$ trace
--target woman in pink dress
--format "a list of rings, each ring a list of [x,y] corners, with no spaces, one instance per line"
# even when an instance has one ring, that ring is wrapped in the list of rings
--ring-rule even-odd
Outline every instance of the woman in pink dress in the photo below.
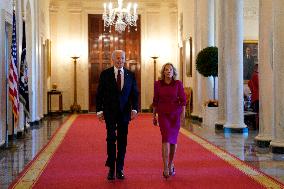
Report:
[[[176,68],[170,63],[166,63],[161,70],[161,79],[155,82],[154,87],[153,110],[153,122],[156,126],[159,122],[160,131],[162,136],[162,155],[164,168],[163,173],[164,178],[175,175],[175,170],[174,166],[173,161],[177,146],[177,139],[180,128],[180,122],[184,123],[185,113],[186,99],[183,86],[181,81],[176,80],[177,74]],[[158,113],[158,119],[156,118]]]

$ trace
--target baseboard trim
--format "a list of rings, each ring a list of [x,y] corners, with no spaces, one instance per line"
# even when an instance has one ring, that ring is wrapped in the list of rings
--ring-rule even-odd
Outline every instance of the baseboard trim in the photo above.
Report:
[[[248,133],[248,128],[247,127],[245,128],[228,128],[224,127],[223,131],[224,129],[224,133]]]
[[[215,130],[223,130],[224,128],[223,124],[216,123],[215,126]]]
[[[142,109],[141,112],[144,113],[152,113],[152,110],[150,109]]]
[[[271,140],[266,140],[268,141],[263,140],[259,140],[255,139],[256,146],[260,148],[269,148]]]

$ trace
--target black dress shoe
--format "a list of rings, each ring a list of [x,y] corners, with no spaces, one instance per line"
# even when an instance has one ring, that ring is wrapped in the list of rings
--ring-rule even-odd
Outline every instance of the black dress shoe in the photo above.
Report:
[[[122,170],[116,172],[116,177],[117,179],[121,179],[121,180],[125,179],[125,176]]]
[[[110,169],[108,173],[107,178],[109,180],[115,180],[115,177],[114,170]]]

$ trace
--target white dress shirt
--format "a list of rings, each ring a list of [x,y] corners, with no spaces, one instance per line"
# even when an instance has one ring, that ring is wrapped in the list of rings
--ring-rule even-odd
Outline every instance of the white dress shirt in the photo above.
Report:
[[[121,91],[124,85],[124,69],[122,68],[120,69],[121,71]],[[114,72],[116,81],[117,79],[118,71],[118,67],[117,69],[114,65]]]

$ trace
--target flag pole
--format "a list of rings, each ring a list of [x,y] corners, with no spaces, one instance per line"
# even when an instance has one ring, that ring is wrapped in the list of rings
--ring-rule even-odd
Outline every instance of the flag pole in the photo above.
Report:
[[[15,127],[14,129],[15,123],[15,117],[13,113],[12,115],[12,139],[15,139]]]
[[[24,111],[24,135],[25,135],[27,131],[26,122],[26,114]],[[22,16],[23,22],[25,22],[25,16],[23,11]],[[24,26],[23,25],[23,27],[24,27]],[[23,47],[22,46],[22,48],[23,48]],[[24,105],[23,104],[23,106],[24,106]],[[24,107],[23,108],[24,110]]]
[[[23,16],[23,29],[22,44],[22,48],[20,65],[19,84],[19,100],[22,104],[23,105],[24,119],[24,132],[27,132],[27,122],[30,117],[29,108],[29,101],[28,78],[28,66],[26,60],[26,40],[25,23],[24,14]]]
[[[17,131],[15,127],[18,123],[19,109],[18,90],[18,74],[17,67],[18,69],[17,62],[17,47],[16,28],[16,17],[15,13],[16,11],[16,2],[17,1],[13,0],[13,24],[12,22],[13,28],[12,36],[11,51],[11,61],[9,65],[8,72],[8,84],[9,98],[11,99],[12,105],[12,139],[15,139],[15,132]],[[8,110],[8,106],[6,111],[7,112]]]
[[[5,128],[6,133],[4,134],[6,134],[5,141],[5,146],[7,149],[9,144],[8,137],[9,134],[8,129],[8,87],[9,89],[8,83],[8,79],[6,79],[6,130]],[[7,69],[6,67],[6,71],[8,71],[8,67],[6,63]]]
[[[26,122],[27,118],[26,120],[26,114],[24,111],[24,135],[25,135],[27,131]],[[22,17],[24,23],[25,21],[25,14],[26,13],[22,12]],[[22,49],[23,51],[23,46]],[[23,25],[23,27],[24,27],[24,26]],[[22,51],[22,53],[23,53],[23,52]],[[24,110],[24,107],[23,108]]]
[[[15,120],[13,109],[12,110],[12,137],[10,138],[14,139],[14,128],[15,130],[14,125],[15,123],[14,118]],[[17,1],[13,0],[13,13],[16,9],[16,2]],[[14,18],[13,21],[14,23]]]
[[[13,127],[12,132],[12,139],[15,139],[15,116],[13,112],[12,114],[12,129]],[[13,11],[17,12],[16,11],[16,0],[13,0]]]

